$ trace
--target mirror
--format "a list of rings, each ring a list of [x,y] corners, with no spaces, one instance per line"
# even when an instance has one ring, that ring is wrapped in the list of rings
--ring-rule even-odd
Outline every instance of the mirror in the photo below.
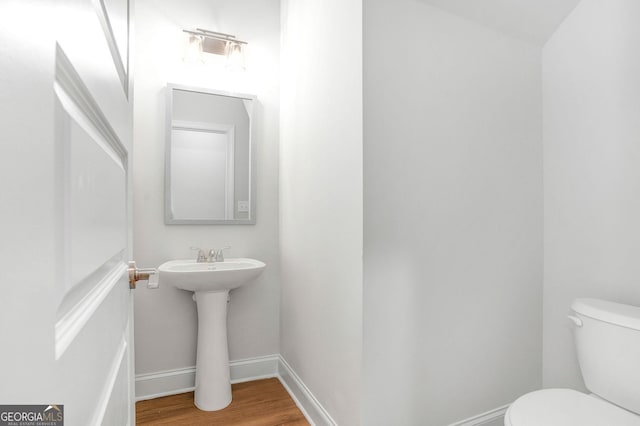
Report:
[[[252,113],[256,97],[251,95],[236,94],[177,85],[168,85],[166,145],[165,158],[165,224],[255,224],[255,196],[253,148],[255,142],[252,137]]]

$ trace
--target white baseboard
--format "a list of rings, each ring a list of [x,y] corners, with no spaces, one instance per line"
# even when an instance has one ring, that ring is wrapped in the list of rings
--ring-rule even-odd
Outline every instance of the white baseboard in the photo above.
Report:
[[[195,387],[195,367],[187,367],[189,368],[176,369],[147,374],[137,374],[135,380],[135,385],[136,401],[146,400],[171,395],[193,391]]]
[[[282,356],[279,356],[279,363],[278,367],[279,379],[312,426],[337,426],[337,424],[294,371]]]
[[[169,370],[148,374],[142,374],[136,375],[136,401],[146,400],[171,395],[193,391],[195,387],[195,367],[188,367],[186,368]],[[260,379],[278,377],[279,355],[271,355],[260,357],[231,361],[230,365],[231,383],[238,383]]]
[[[237,383],[274,377],[278,378],[312,426],[337,426],[337,424],[289,365],[279,354],[261,357],[232,361],[230,363],[231,383]],[[149,374],[136,374],[136,401],[146,400],[193,391],[195,387],[195,366],[181,369],[167,370]]]
[[[277,377],[278,375],[279,355],[269,355],[271,356],[266,356],[240,360],[230,362],[230,368],[231,382],[232,384],[250,381]]]
[[[260,357],[238,360],[230,362],[231,383],[237,383],[274,377],[278,378],[312,426],[338,426],[326,410],[291,367],[280,354]],[[149,374],[142,374],[136,375],[136,401],[146,400],[193,391],[195,386],[195,367],[186,368],[163,371]],[[448,426],[501,426],[508,405],[506,405],[455,423]]]
[[[510,405],[505,405],[497,408],[464,420],[454,423],[448,426],[500,426],[504,425],[504,416],[509,406]]]

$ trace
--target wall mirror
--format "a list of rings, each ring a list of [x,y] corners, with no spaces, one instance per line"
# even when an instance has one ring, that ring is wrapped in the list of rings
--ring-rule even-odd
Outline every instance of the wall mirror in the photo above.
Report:
[[[253,96],[170,84],[167,88],[167,117],[165,165],[165,224],[255,224],[254,139],[252,129],[252,113],[257,99]]]

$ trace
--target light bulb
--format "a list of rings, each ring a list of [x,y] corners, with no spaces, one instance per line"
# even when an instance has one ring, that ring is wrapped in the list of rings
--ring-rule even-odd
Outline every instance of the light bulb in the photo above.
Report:
[[[202,37],[194,34],[190,34],[188,42],[183,60],[186,62],[202,62]]]
[[[240,43],[229,42],[227,54],[227,66],[232,69],[243,70],[245,69],[244,58],[244,53],[242,44]]]

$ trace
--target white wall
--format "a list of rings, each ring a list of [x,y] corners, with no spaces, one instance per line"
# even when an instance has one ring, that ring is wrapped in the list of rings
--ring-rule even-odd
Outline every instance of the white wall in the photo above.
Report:
[[[339,425],[360,425],[360,389],[362,345],[362,90],[362,0],[285,0],[282,4],[283,27],[280,170],[280,232],[282,287],[281,336],[281,354]]]
[[[414,0],[369,0],[364,7],[364,353],[364,421],[366,425],[442,426],[508,404],[524,393],[541,387],[542,186],[541,49]]]
[[[571,329],[565,316],[573,299],[580,297],[593,297],[640,305],[640,93],[640,25],[640,3],[636,0],[583,0],[545,46],[543,52],[544,119],[544,227],[544,387],[583,387],[575,354]]]
[[[280,15],[278,0],[244,0],[241,5],[232,0],[189,0],[178,2],[171,0],[136,0],[136,11],[134,175],[134,256],[140,266],[157,266],[168,259],[192,257],[189,246],[212,247],[233,246],[226,256],[257,258],[267,263],[267,269],[253,284],[233,291],[228,320],[230,359],[237,359],[278,353],[279,336],[278,180],[279,70]],[[257,121],[257,222],[255,226],[165,226],[163,212],[165,117],[165,87],[168,82],[258,95]],[[196,308],[190,293],[166,287],[151,291],[142,286],[135,293],[136,373],[148,373],[195,365],[196,328]],[[182,60],[183,29],[192,29],[197,27],[231,33],[249,42],[247,57],[247,73],[238,75],[225,69],[185,64]]]

